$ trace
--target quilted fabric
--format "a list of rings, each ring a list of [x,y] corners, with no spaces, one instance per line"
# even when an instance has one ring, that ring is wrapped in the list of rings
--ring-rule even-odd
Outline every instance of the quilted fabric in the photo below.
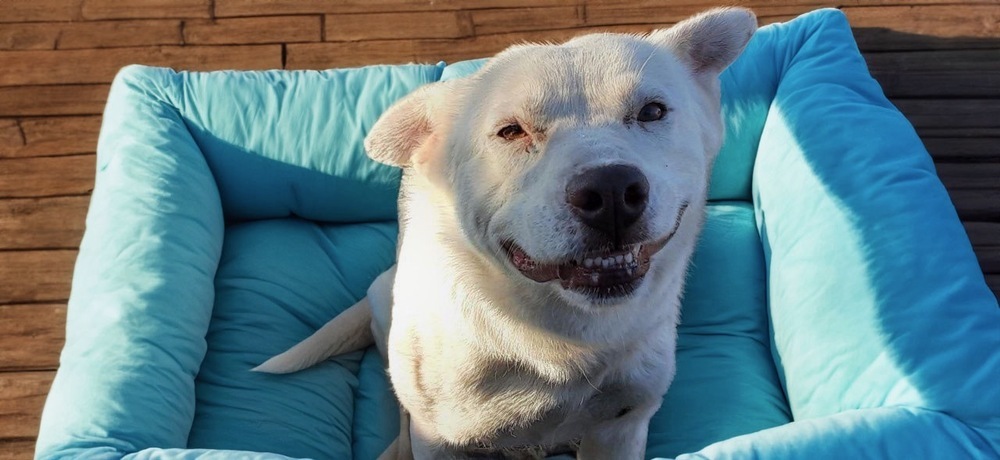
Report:
[[[236,72],[182,73],[143,67],[125,68],[112,87],[99,146],[97,181],[74,279],[61,366],[46,405],[36,453],[37,458],[227,459],[374,458],[395,434],[396,409],[376,352],[347,355],[292,376],[256,375],[247,370],[309,334],[364,293],[367,283],[392,261],[398,171],[366,160],[359,141],[388,104],[424,83],[466,75],[483,63],[474,61],[447,66],[389,66],[322,72]],[[919,139],[868,74],[842,12],[823,9],[788,22],[760,28],[742,57],[721,76],[727,137],[713,174],[708,215],[687,285],[678,345],[678,375],[651,427],[647,457],[708,458],[992,458],[1000,449],[1000,307],[986,286],[966,235]]]

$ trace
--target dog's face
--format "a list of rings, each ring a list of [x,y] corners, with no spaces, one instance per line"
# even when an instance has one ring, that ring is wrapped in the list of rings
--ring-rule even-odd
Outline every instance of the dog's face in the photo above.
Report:
[[[410,167],[449,196],[463,234],[479,254],[525,288],[553,294],[585,310],[623,303],[656,282],[646,275],[665,272],[654,266],[671,262],[658,256],[688,217],[687,210],[693,203],[700,214],[713,160],[721,145],[718,74],[740,53],[756,26],[752,15],[734,8],[707,14],[645,37],[614,34],[587,35],[561,45],[519,45],[497,56],[482,70],[469,78],[428,86],[392,108],[368,138],[369,153],[377,160]]]

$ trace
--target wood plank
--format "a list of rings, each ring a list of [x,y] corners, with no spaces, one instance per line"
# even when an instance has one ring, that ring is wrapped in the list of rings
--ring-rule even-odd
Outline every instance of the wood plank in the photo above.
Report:
[[[925,137],[923,141],[927,149],[937,162],[945,161],[954,162],[962,161],[973,162],[995,161],[1000,163],[1000,140],[996,139],[978,137],[968,138],[943,138]]]
[[[0,198],[22,198],[89,194],[93,190],[96,156],[92,154],[85,155],[0,159],[0,177],[5,178],[0,183]]]
[[[891,97],[922,98],[956,97],[975,98],[1000,96],[1000,40],[997,44],[998,49],[976,50],[949,50],[890,52],[865,52],[865,58],[872,74],[880,83],[885,93]]]
[[[975,71],[946,69],[938,71],[873,71],[872,75],[880,84],[885,94],[891,98],[964,97],[1000,97],[1000,70],[987,70]]]
[[[938,175],[949,190],[972,189],[1000,189],[1000,164],[994,163],[937,163],[936,167]]]
[[[70,21],[80,19],[81,0],[31,0],[29,1],[5,1],[2,5],[2,14],[0,14],[0,23],[9,23],[39,21]]]
[[[35,446],[36,442],[34,437],[27,437],[25,438],[0,438],[0,460],[24,460],[34,458]]]
[[[997,48],[997,38],[1000,34],[1000,3],[976,5],[965,4],[947,5],[856,7],[845,7],[841,10],[846,14],[852,26],[856,40],[862,50],[882,50],[960,48]]]
[[[920,137],[924,139],[933,138],[954,138],[985,139],[1000,138],[1000,127],[959,127],[949,126],[945,127],[925,126],[919,126],[916,130]]]
[[[492,55],[506,47],[507,41],[502,41],[475,38],[466,40],[380,40],[353,42],[294,44],[286,44],[286,69],[321,69],[333,67],[353,67],[376,63],[399,64],[414,62],[435,63],[442,60],[450,62]]]
[[[584,6],[569,6],[532,8],[502,9],[474,10],[469,13],[477,35],[483,35],[527,31],[573,28],[587,26],[587,14]]]
[[[975,246],[993,246],[1000,247],[1000,222],[965,221],[963,224],[971,242]]]
[[[0,117],[25,116],[81,115],[102,114],[110,87],[109,83],[92,85],[27,86],[0,87]]]
[[[980,246],[974,248],[981,268],[983,273],[992,274],[996,274],[1000,273],[1000,246]]]
[[[322,16],[276,16],[273,17],[239,18],[211,20],[195,20],[185,21],[183,29],[183,38],[186,45],[251,44],[313,42],[321,41],[322,31]]]
[[[130,64],[141,64],[172,67],[179,70],[223,70],[280,69],[282,65],[282,49],[280,45],[243,45],[239,46],[163,46],[153,47],[42,51],[0,51],[0,67],[6,70],[0,74],[0,86],[77,84],[84,83],[109,83],[121,68]]]
[[[974,5],[980,4],[983,5],[995,5],[997,0],[849,0],[836,2],[841,6],[847,5],[866,6],[906,6],[929,5],[954,5],[958,3]]]
[[[1000,298],[1000,275],[996,274],[987,274],[985,277],[987,284],[993,292],[996,297]]]
[[[901,72],[950,70],[957,71],[970,71],[974,72],[996,70],[1000,70],[1000,49],[988,49],[984,50],[941,50],[894,52],[868,52],[864,55],[870,70],[877,71],[897,71]]]
[[[101,116],[69,116],[65,117],[29,118],[20,120],[0,119],[0,158],[42,156],[67,155],[95,152],[101,123]]]
[[[43,50],[146,46],[151,45],[181,45],[181,20],[123,20],[119,21],[54,22],[30,23],[0,24],[0,50]]]
[[[955,206],[960,218],[964,221],[1000,221],[1000,190],[992,189],[964,189],[948,191],[951,199]]]
[[[11,438],[36,438],[39,429],[41,414],[45,400],[55,375],[55,371],[38,371],[34,372],[0,372],[0,439]]]
[[[65,341],[65,331],[67,307],[65,303],[42,304],[0,305],[0,371],[55,370],[59,364],[59,356]]]
[[[51,302],[65,302],[69,296],[73,269],[78,250],[59,249],[52,250],[0,251],[0,286],[4,287],[0,292],[0,304]]]
[[[949,128],[1000,128],[1000,108],[996,100],[984,99],[896,99],[892,101],[916,128],[932,128],[936,129]]]
[[[592,26],[601,25],[646,25],[658,28],[669,26],[711,7],[718,6],[718,3],[702,2],[680,2],[672,3],[653,0],[649,1],[629,2],[625,1],[585,2],[585,23]],[[818,6],[810,3],[784,2],[778,5],[774,2],[745,0],[730,2],[730,4],[747,6],[752,8],[757,16],[759,24],[768,24],[774,22],[787,20],[814,9]]]
[[[668,5],[661,0],[502,0],[343,0],[336,1],[320,0],[286,0],[279,2],[271,0],[215,0],[215,17],[328,13],[327,14],[420,11],[441,11],[570,6],[642,7],[651,11]],[[922,4],[952,4],[954,0],[783,0],[780,5],[798,7],[807,10],[823,7],[834,7],[866,5],[884,6]],[[759,9],[775,5],[775,0],[736,0],[726,3]],[[689,0],[680,3],[695,7],[699,11],[718,6],[721,2],[710,0]],[[995,0],[964,0],[966,4],[995,5]]]
[[[580,0],[492,0],[488,1],[472,0],[437,0],[433,1],[397,0],[287,0],[280,2],[269,0],[215,0],[215,17],[284,15],[291,14],[302,14],[373,13],[427,11],[448,11],[489,8],[512,8],[577,5]]]
[[[15,199],[0,199],[0,250],[13,249],[33,249],[74,248],[78,247],[85,228],[85,219],[90,200],[89,196],[81,196]]]
[[[0,119],[0,158],[13,155],[12,153],[18,151],[26,146],[26,141],[24,133],[18,121],[14,119]]]
[[[624,6],[660,8],[666,4],[661,0],[640,0],[635,2],[627,0],[448,0],[423,1],[403,0],[341,0],[334,2],[326,0],[301,0],[294,2],[276,2],[272,0],[215,0],[215,17],[240,16],[258,16],[288,14],[339,13],[381,13],[411,11],[442,11],[565,6]],[[820,0],[784,0],[783,5],[814,8],[866,5],[886,6],[920,4],[952,4],[954,0],[844,0],[840,1]],[[747,6],[757,9],[775,5],[774,0],[733,0],[727,4]],[[719,1],[707,0],[689,0],[682,3],[703,10],[719,5]],[[991,5],[997,0],[965,0],[965,3]]]
[[[460,38],[471,37],[474,33],[471,17],[468,12],[448,11],[437,11],[435,12],[403,12],[360,14],[339,14],[326,16],[324,36],[326,41],[348,41],[394,39]]]
[[[461,39],[374,40],[368,41],[291,44],[286,45],[286,69],[320,69],[332,67],[350,67],[377,63],[394,64],[415,62],[434,63],[441,61],[454,62],[461,60],[492,56],[513,44],[527,42],[564,41],[583,33],[589,33],[598,31],[619,32],[629,31],[634,32],[646,30],[639,26],[602,26],[568,29],[562,29],[478,36]]]
[[[212,14],[212,0],[83,0],[82,11],[82,17],[89,20],[98,19],[158,18],[210,18]]]

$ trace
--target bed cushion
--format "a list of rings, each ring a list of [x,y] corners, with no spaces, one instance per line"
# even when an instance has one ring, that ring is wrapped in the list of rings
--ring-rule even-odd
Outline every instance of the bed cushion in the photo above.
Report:
[[[789,403],[794,423],[710,445],[694,458],[996,458],[1000,447],[1000,335],[1000,310],[985,281],[968,239],[931,160],[911,125],[887,100],[868,72],[842,12],[822,9],[786,24],[764,28],[740,63],[755,63],[739,74],[771,75],[777,86],[760,138],[753,170],[753,202],[767,270],[767,294],[773,338],[773,354]]]
[[[140,458],[192,458],[191,446],[219,449],[249,449],[320,458],[327,454],[349,452],[367,459],[386,444],[395,413],[377,357],[351,356],[288,379],[285,385],[248,372],[263,356],[280,351],[362,296],[371,280],[392,262],[399,171],[367,160],[360,141],[381,112],[398,98],[440,76],[440,66],[389,66],[319,72],[238,72],[178,73],[165,69],[134,66],[122,70],[112,86],[98,147],[97,178],[74,276],[61,364],[44,409],[36,456],[40,458],[120,458],[131,453]],[[330,420],[342,415],[341,424],[301,423],[319,417]],[[222,458],[227,454],[208,450],[196,454]],[[310,290],[302,286],[323,277]]]

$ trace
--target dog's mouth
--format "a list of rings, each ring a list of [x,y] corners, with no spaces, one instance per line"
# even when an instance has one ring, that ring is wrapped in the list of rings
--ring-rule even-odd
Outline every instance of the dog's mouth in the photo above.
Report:
[[[558,280],[564,289],[575,291],[596,299],[607,299],[626,296],[633,292],[650,269],[652,256],[661,251],[676,233],[689,203],[684,202],[678,212],[672,229],[664,236],[654,240],[626,245],[622,247],[595,250],[568,257],[562,261],[550,262],[541,262],[534,259],[522,248],[511,240],[506,240],[500,245],[513,266],[526,278],[542,283]]]
[[[631,293],[649,270],[651,257],[665,247],[672,234],[657,241],[639,244],[633,244],[617,250],[609,250],[593,251],[582,254],[567,262],[559,263],[542,263],[532,258],[521,248],[513,242],[506,242],[503,246],[509,259],[516,269],[526,277],[537,282],[544,282],[559,280],[563,288],[601,297],[621,296]]]

